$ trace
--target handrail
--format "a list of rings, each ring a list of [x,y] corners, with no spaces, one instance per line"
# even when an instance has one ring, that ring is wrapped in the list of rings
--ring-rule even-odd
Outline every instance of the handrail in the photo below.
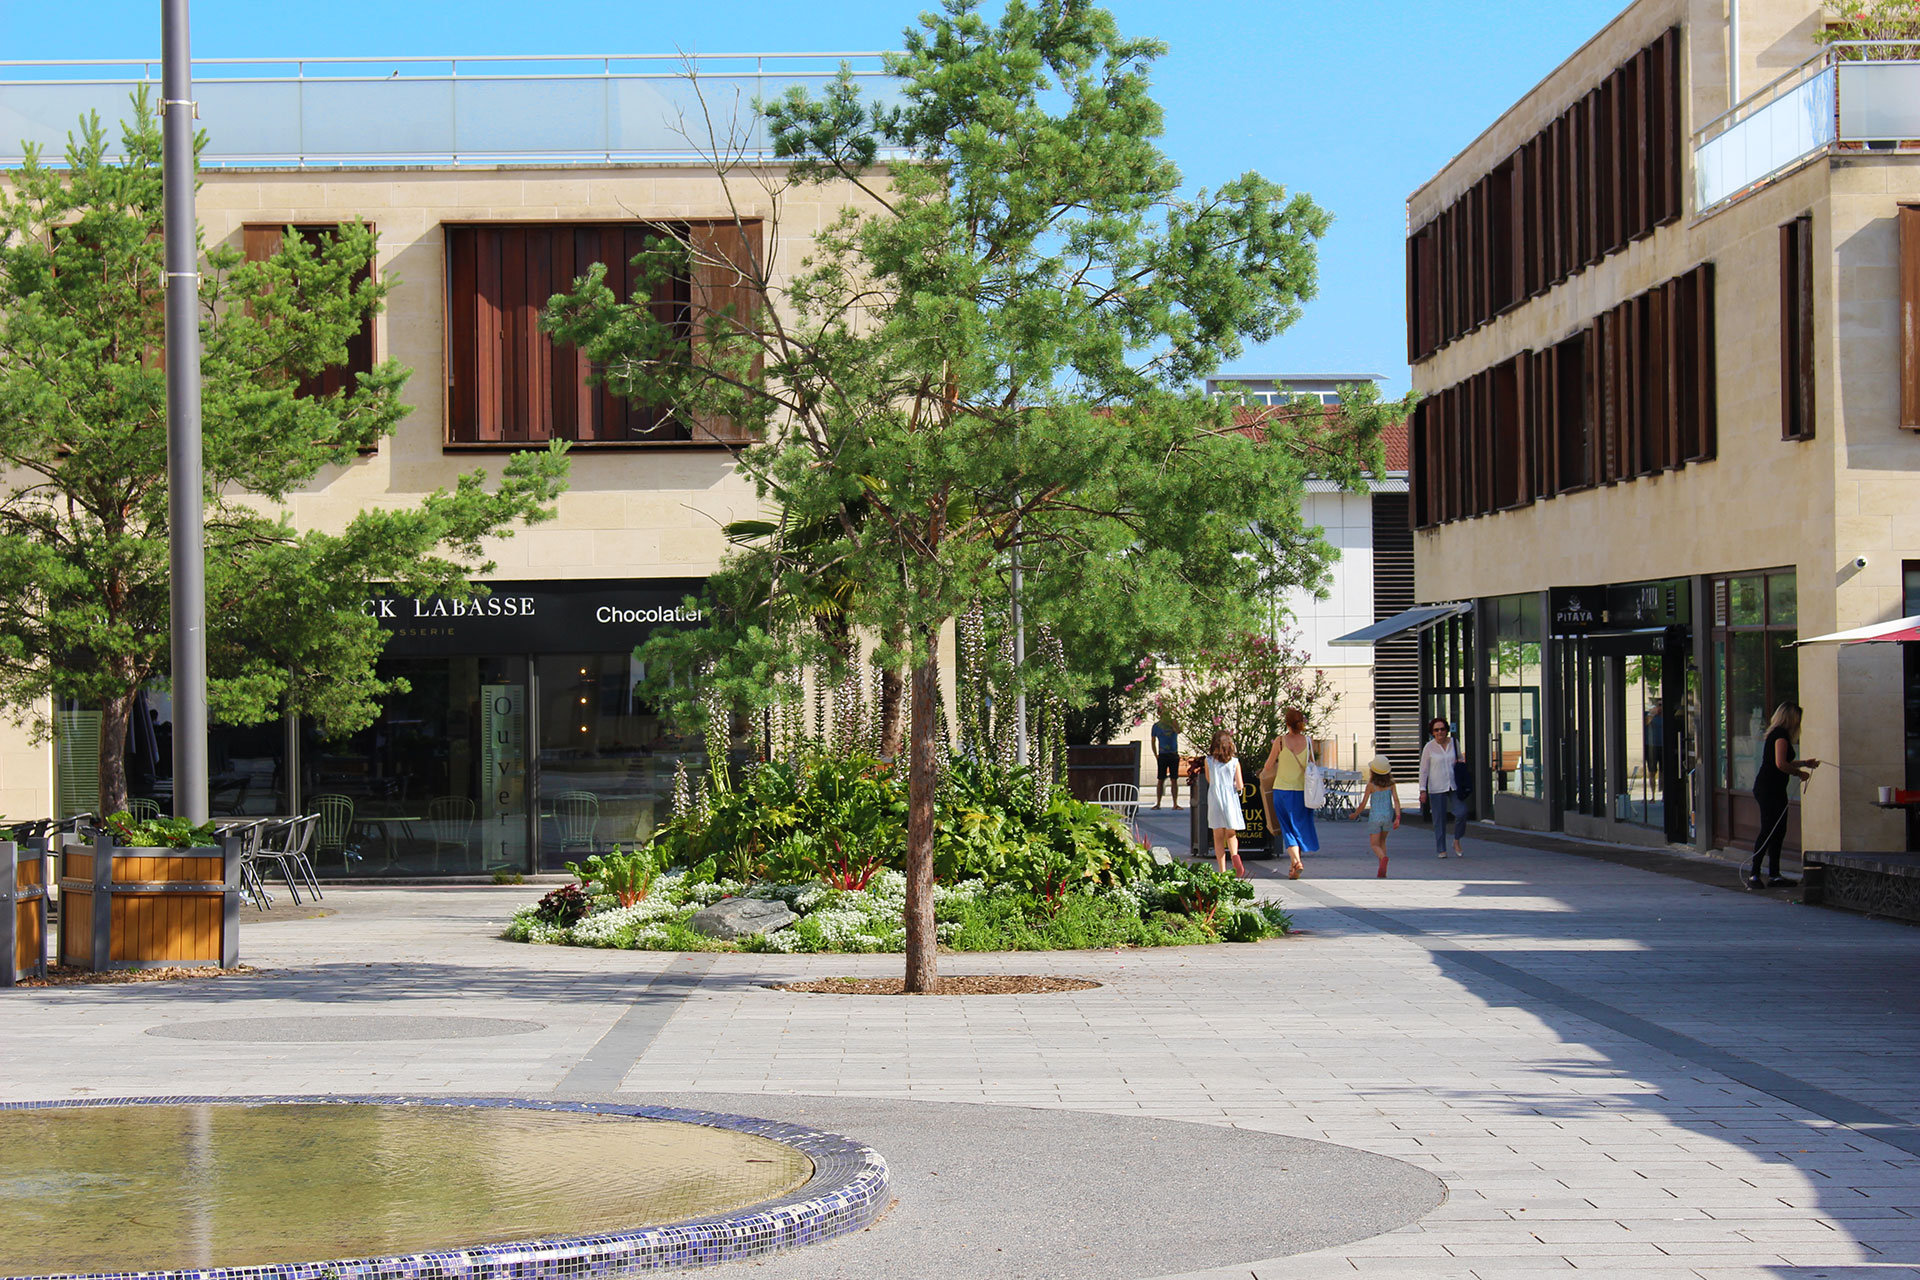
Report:
[[[1771,103],[1785,87],[1794,87],[1831,65],[1846,61],[1836,56],[1835,51],[1843,49],[1899,48],[1920,51],[1920,39],[1835,40],[1812,57],[1786,71],[1694,131],[1691,142],[1695,148]],[[1885,61],[1920,61],[1920,57],[1905,59],[1885,59]]]

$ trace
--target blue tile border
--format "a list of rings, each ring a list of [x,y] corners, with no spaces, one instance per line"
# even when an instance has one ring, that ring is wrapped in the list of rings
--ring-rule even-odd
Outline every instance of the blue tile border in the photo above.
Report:
[[[889,1203],[890,1172],[880,1153],[839,1135],[780,1122],[686,1108],[515,1098],[382,1095],[192,1096],[0,1102],[0,1111],[143,1105],[365,1104],[478,1107],[614,1115],[682,1122],[731,1130],[782,1142],[812,1160],[815,1174],[792,1194],[730,1213],[628,1231],[500,1243],[397,1256],[224,1267],[18,1277],[14,1280],[579,1280],[637,1272],[717,1265],[826,1240],[868,1226]]]

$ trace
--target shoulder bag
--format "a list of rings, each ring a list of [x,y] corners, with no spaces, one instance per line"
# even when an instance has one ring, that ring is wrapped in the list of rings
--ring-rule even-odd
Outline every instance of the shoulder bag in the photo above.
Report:
[[[1304,805],[1310,811],[1320,809],[1326,802],[1326,769],[1313,759],[1313,739],[1308,737],[1308,761],[1304,767]]]

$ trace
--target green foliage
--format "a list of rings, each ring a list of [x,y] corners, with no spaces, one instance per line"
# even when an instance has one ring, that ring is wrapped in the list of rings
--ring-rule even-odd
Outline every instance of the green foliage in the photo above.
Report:
[[[1190,751],[1205,752],[1216,729],[1225,728],[1234,735],[1239,755],[1258,759],[1281,730],[1283,709],[1296,706],[1305,714],[1309,734],[1326,724],[1340,698],[1323,670],[1310,668],[1306,655],[1294,647],[1290,632],[1276,639],[1255,632],[1238,635],[1221,644],[1200,647],[1180,652],[1178,673],[1166,678],[1156,703],[1185,736]]]
[[[193,848],[216,846],[218,842],[212,822],[196,825],[183,818],[165,817],[139,819],[124,810],[107,816],[102,825],[117,846],[129,848]]]
[[[496,870],[493,875],[493,882],[498,885],[515,884],[520,884],[524,882],[524,875],[517,871],[502,868]]]
[[[1007,884],[1047,900],[1057,900],[1071,889],[1109,887],[1128,883],[1145,874],[1152,864],[1150,851],[1133,838],[1119,818],[1106,809],[1079,801],[1057,788],[1049,788],[1047,805],[1036,814],[1033,772],[964,759],[955,761],[945,779],[935,821],[935,877],[944,884],[977,878],[990,887]]]
[[[1203,396],[1198,378],[1291,325],[1315,291],[1316,247],[1331,218],[1310,200],[1252,173],[1191,194],[1157,144],[1163,120],[1148,77],[1162,44],[1121,36],[1110,13],[1079,0],[1010,0],[992,22],[969,0],[947,0],[889,60],[899,105],[869,108],[849,72],[816,96],[799,87],[762,108],[777,151],[800,183],[835,183],[852,198],[845,213],[818,233],[805,268],[787,280],[754,263],[747,273],[769,302],[763,316],[718,316],[688,349],[670,318],[616,300],[596,274],[552,302],[546,319],[556,334],[581,348],[617,394],[669,400],[685,411],[726,416],[767,436],[740,463],[781,514],[776,529],[746,541],[713,581],[709,626],[675,644],[730,689],[778,688],[806,665],[796,637],[829,610],[840,628],[877,637],[882,669],[909,666],[923,691],[936,683],[941,628],[976,605],[996,606],[1016,551],[1027,570],[1028,625],[1054,627],[1069,654],[1061,690],[1073,702],[1114,666],[1182,638],[1217,639],[1258,627],[1280,586],[1318,583],[1330,550],[1299,512],[1308,474],[1356,486],[1383,467],[1379,431],[1393,410],[1275,415],[1256,440],[1236,429],[1233,406]],[[921,723],[909,754],[915,800],[931,803],[940,769],[932,723]],[[926,980],[931,905],[915,897],[909,985]],[[643,272],[700,254],[691,241],[642,255]],[[934,833],[916,826],[911,861],[922,869],[936,857]],[[734,170],[731,155],[711,158],[723,180]],[[907,157],[876,172],[882,151]]]
[[[584,864],[569,862],[564,867],[584,886],[596,886],[613,897],[619,906],[630,907],[646,898],[656,876],[669,864],[667,850],[650,847],[630,852],[615,845],[608,853],[591,855]]]
[[[166,375],[155,354],[164,348],[161,136],[144,92],[123,132],[124,160],[114,160],[98,117],[83,120],[58,168],[31,154],[0,188],[0,579],[0,703],[31,722],[54,695],[101,706],[100,768],[104,808],[124,804],[126,721],[138,690],[169,673],[169,588]],[[251,263],[231,244],[206,249],[200,287],[209,710],[217,723],[255,723],[297,710],[334,735],[370,724],[384,695],[400,686],[374,674],[385,633],[361,608],[375,581],[404,594],[470,595],[470,576],[490,569],[481,547],[519,522],[545,519],[564,484],[567,460],[557,451],[515,456],[491,488],[479,470],[408,508],[366,509],[339,532],[295,531],[288,501],[330,466],[353,468],[401,422],[407,370],[390,360],[331,395],[301,395],[302,380],[346,359],[347,346],[394,283],[365,271],[377,252],[374,231],[354,222],[316,244],[290,233],[271,259]]]
[[[1905,60],[1920,56],[1920,0],[1825,0],[1826,22],[1813,33],[1817,43],[1828,44],[1844,41],[1879,40],[1912,42],[1867,49],[1845,48],[1836,51],[1842,60]]]

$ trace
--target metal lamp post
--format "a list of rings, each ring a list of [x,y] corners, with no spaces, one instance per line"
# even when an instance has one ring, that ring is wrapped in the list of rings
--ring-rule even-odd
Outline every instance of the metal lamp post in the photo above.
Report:
[[[198,322],[197,219],[195,210],[194,127],[187,0],[162,0],[163,56],[162,88],[166,379],[167,390],[174,813],[197,824],[209,819],[201,397]]]

